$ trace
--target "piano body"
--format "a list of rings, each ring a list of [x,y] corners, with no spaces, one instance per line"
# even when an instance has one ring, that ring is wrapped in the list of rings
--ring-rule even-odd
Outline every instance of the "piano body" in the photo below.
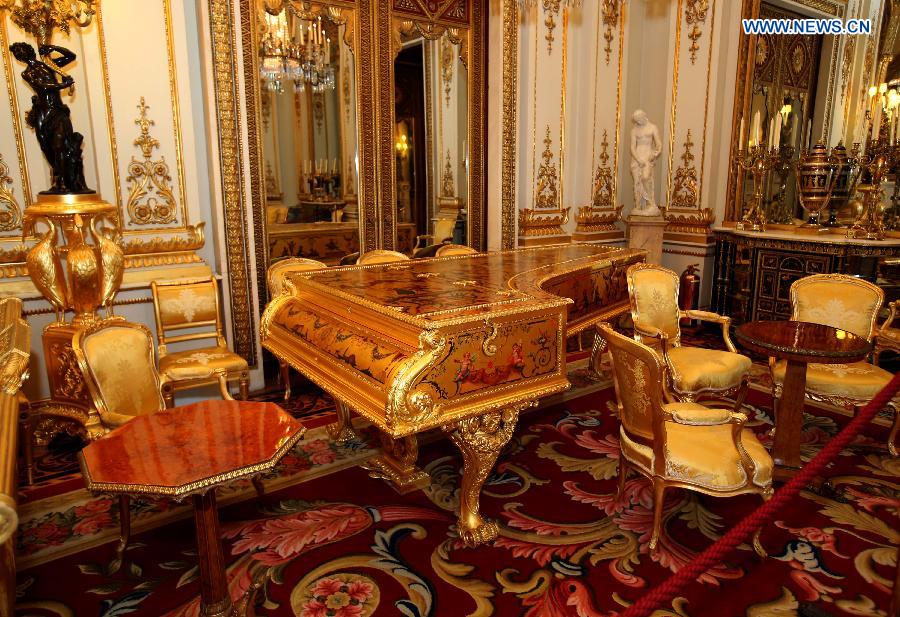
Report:
[[[388,479],[401,493],[427,485],[428,476],[416,467],[416,434],[439,426],[462,452],[464,464],[458,529],[463,540],[472,545],[493,540],[499,529],[496,522],[483,520],[478,510],[481,487],[503,446],[511,438],[519,413],[543,397],[568,389],[565,366],[566,337],[629,310],[625,271],[631,263],[644,261],[645,251],[584,244],[569,244],[365,266],[353,266],[289,274],[283,294],[269,302],[261,322],[262,345],[338,400],[340,418],[331,435],[342,440],[352,436],[348,408],[372,422],[382,433],[383,455],[367,464],[374,475]]]

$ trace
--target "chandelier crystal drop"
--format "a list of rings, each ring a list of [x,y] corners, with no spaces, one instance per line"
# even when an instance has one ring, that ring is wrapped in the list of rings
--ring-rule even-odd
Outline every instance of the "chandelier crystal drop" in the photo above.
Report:
[[[295,92],[305,92],[308,87],[315,94],[335,89],[335,71],[331,63],[331,39],[326,36],[321,16],[304,18],[288,14],[288,8],[281,8],[277,14],[264,10],[264,32],[260,41],[260,74],[266,89],[281,94],[287,87]]]

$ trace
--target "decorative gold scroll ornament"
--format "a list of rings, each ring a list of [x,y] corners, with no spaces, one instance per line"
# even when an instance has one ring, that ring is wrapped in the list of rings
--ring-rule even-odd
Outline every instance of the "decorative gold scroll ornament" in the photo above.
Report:
[[[552,149],[551,150],[552,142],[549,124],[546,129],[546,133],[544,141],[545,148],[542,154],[542,162],[539,168],[538,173],[535,201],[535,207],[538,209],[554,209],[559,207],[559,198],[557,170]]]
[[[605,42],[604,48],[606,65],[608,66],[610,62],[615,29],[617,28],[619,18],[620,10],[619,4],[621,0],[602,0],[601,10],[602,12],[602,19],[605,29],[603,37]]]
[[[449,198],[455,197],[455,184],[450,150],[448,148],[447,153],[446,162],[441,181],[441,196]]]
[[[600,162],[595,171],[594,180],[592,190],[592,206],[597,209],[611,209],[613,205],[614,177],[611,169],[609,165],[609,156],[608,151],[609,145],[607,131],[604,130],[601,143]]]
[[[685,18],[687,25],[691,27],[688,36],[691,41],[691,46],[689,47],[691,63],[695,65],[696,55],[700,48],[698,42],[702,35],[702,31],[699,25],[704,23],[706,19],[709,7],[709,0],[687,0],[685,12]]]
[[[541,236],[562,235],[564,232],[562,228],[568,221],[569,208],[562,208],[560,202],[557,169],[554,159],[550,129],[548,124],[544,141],[545,148],[542,154],[542,162],[539,168],[535,196],[534,209],[526,208],[521,210],[519,214],[519,228],[521,236]]]
[[[547,29],[547,32],[545,36],[547,43],[548,54],[552,53],[552,46],[554,39],[554,30],[556,26],[555,16],[559,14],[561,0],[542,0],[545,17],[545,21],[544,22]]]
[[[27,33],[34,37],[39,45],[45,45],[51,42],[54,28],[68,35],[70,28],[70,21],[81,27],[87,27],[91,22],[95,13],[94,7],[96,0],[0,0],[0,11],[9,11],[12,22]]]
[[[684,151],[681,156],[682,164],[676,171],[673,183],[672,197],[670,205],[670,209],[681,210],[694,209],[698,207],[697,172],[693,162],[695,158],[691,150],[694,145],[691,139],[691,133],[689,128],[683,145]]]
[[[127,179],[129,190],[127,209],[131,223],[139,225],[156,224],[167,224],[175,221],[177,204],[170,185],[171,179],[169,167],[164,157],[154,161],[152,157],[154,148],[159,148],[159,141],[150,135],[150,127],[156,123],[147,116],[148,106],[143,95],[137,107],[140,113],[134,123],[140,127],[140,134],[134,141],[134,145],[140,149],[143,156],[143,162],[133,157],[129,165],[129,175]]]
[[[0,231],[12,231],[21,227],[21,209],[9,185],[13,183],[12,179],[9,175],[9,168],[0,154]]]
[[[446,37],[441,37],[441,70],[446,103],[450,107],[454,62],[455,56],[453,43]]]

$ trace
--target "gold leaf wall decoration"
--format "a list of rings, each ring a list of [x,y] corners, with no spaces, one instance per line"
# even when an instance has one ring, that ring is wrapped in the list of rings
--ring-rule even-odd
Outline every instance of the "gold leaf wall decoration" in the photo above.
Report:
[[[153,150],[159,147],[159,141],[150,134],[150,128],[156,123],[146,115],[149,108],[142,96],[138,105],[139,117],[133,122],[140,127],[140,134],[134,141],[134,145],[140,149],[143,161],[133,157],[129,165],[129,174],[127,178],[129,193],[127,204],[127,210],[132,224],[140,225],[173,223],[176,219],[176,201],[170,184],[171,179],[169,167],[163,156],[153,161]]]
[[[21,227],[21,208],[12,191],[11,186],[13,181],[9,174],[9,168],[0,154],[0,231],[6,232],[15,230]]]

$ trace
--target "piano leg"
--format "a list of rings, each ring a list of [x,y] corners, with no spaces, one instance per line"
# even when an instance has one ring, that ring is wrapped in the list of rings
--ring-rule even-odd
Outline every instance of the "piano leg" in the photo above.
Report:
[[[361,466],[368,471],[370,477],[386,480],[399,494],[403,495],[425,487],[430,483],[430,475],[415,465],[418,454],[418,447],[416,434],[399,438],[393,438],[380,431],[382,446],[382,454],[371,459]]]
[[[500,452],[512,436],[520,411],[534,404],[528,403],[464,419],[456,423],[445,425],[442,429],[448,433],[451,440],[461,451],[464,463],[458,527],[460,537],[467,546],[475,546],[495,540],[499,532],[499,525],[496,521],[483,519],[480,513],[480,495],[483,484],[493,467]]]
[[[361,441],[359,436],[353,428],[350,409],[343,403],[336,400],[337,417],[337,421],[327,426],[327,431],[332,440],[340,444],[345,444],[350,441]]]

